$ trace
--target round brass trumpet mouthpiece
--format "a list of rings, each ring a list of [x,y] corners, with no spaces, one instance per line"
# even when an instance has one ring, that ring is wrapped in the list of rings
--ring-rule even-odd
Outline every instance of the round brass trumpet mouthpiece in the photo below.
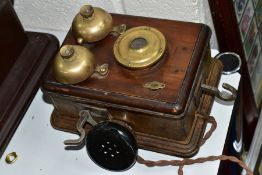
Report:
[[[60,50],[55,59],[54,64],[54,75],[57,81],[64,84],[75,84],[81,82],[85,80],[93,74],[95,67],[95,59],[93,54],[86,48],[82,46],[74,45],[64,45]]]
[[[72,24],[72,31],[75,38],[78,44],[80,44],[90,42],[95,42],[100,40],[104,38],[112,31],[113,27],[113,21],[112,17],[109,13],[102,9],[98,7],[93,7],[90,5],[86,5],[82,6],[79,12],[75,17]]]
[[[166,48],[166,41],[164,35],[160,31],[155,28],[147,26],[141,26],[137,27],[134,27],[128,30],[118,37],[114,45],[113,51],[116,61],[122,65],[128,68],[135,69],[139,69],[146,68],[153,65],[162,59]]]

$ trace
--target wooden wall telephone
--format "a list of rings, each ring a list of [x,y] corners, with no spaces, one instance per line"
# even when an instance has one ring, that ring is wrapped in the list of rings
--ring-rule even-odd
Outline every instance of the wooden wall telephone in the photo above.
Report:
[[[233,94],[226,95],[219,92],[216,88],[219,82],[223,66],[219,60],[211,59],[210,54],[209,41],[211,32],[207,25],[169,20],[130,16],[126,15],[110,14],[100,8],[87,5],[82,7],[74,19],[71,29],[66,37],[62,46],[47,74],[43,87],[44,94],[50,97],[55,108],[51,117],[52,126],[57,129],[80,134],[80,138],[76,140],[67,140],[64,144],[73,145],[85,143],[90,158],[100,166],[108,170],[121,171],[130,168],[136,161],[137,153],[139,148],[182,157],[190,157],[197,153],[207,124],[206,118],[210,112],[215,95],[224,100],[234,100],[236,95],[235,89],[228,85],[224,86]]]

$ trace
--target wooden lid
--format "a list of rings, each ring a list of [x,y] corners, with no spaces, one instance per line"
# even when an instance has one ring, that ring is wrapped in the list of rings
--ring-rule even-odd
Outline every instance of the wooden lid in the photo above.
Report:
[[[104,79],[90,78],[76,85],[64,85],[59,83],[54,80],[51,69],[44,85],[44,90],[74,97],[80,97],[97,101],[101,101],[109,106],[129,108],[131,110],[147,110],[160,113],[165,113],[177,115],[182,113],[185,109],[188,102],[193,83],[197,74],[198,67],[201,65],[201,58],[203,58],[209,44],[210,30],[207,26],[200,24],[150,18],[139,17],[113,14],[115,25],[126,24],[130,28],[140,26],[149,26],[158,30],[165,36],[166,42],[166,50],[161,59],[152,66],[143,69],[133,70],[120,65],[116,60],[113,51],[113,47],[118,37],[114,35],[109,35],[101,41],[92,44],[86,45],[94,54],[98,65],[108,64],[109,72],[108,76]],[[76,44],[71,32],[69,32],[63,44]],[[144,87],[146,84],[153,82],[160,82],[152,85],[155,86],[164,87],[157,90],[150,90]]]

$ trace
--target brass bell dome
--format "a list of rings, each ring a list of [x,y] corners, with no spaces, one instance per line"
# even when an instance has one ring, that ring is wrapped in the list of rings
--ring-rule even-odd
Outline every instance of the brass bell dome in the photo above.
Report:
[[[93,54],[86,48],[82,46],[74,45],[64,45],[60,50],[56,57],[55,56],[54,65],[54,75],[57,81],[64,84],[75,84],[85,80],[92,75],[95,69],[95,59]]]
[[[90,5],[83,5],[85,6],[81,7],[80,11],[75,17],[72,24],[72,31],[75,38],[78,44],[81,44],[87,42],[95,42],[100,40],[104,38],[112,31],[113,27],[113,21],[112,17],[109,13],[102,9],[98,7],[93,7]]]

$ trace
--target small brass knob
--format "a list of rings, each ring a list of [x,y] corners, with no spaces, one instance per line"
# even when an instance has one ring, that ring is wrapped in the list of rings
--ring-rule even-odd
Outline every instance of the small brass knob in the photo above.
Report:
[[[88,18],[92,17],[93,13],[94,15],[94,10],[92,6],[90,5],[86,5],[82,6],[79,13],[80,13],[80,16],[81,14],[84,18]]]
[[[60,52],[61,57],[65,59],[68,59],[72,57],[74,53],[74,49],[73,46],[68,45],[63,47],[62,47],[59,52]]]
[[[54,75],[57,81],[62,83],[65,84],[75,84],[81,82],[85,80],[92,75],[95,69],[95,59],[93,54],[86,48],[82,46],[74,45],[64,45],[60,50],[56,57],[54,61]]]

